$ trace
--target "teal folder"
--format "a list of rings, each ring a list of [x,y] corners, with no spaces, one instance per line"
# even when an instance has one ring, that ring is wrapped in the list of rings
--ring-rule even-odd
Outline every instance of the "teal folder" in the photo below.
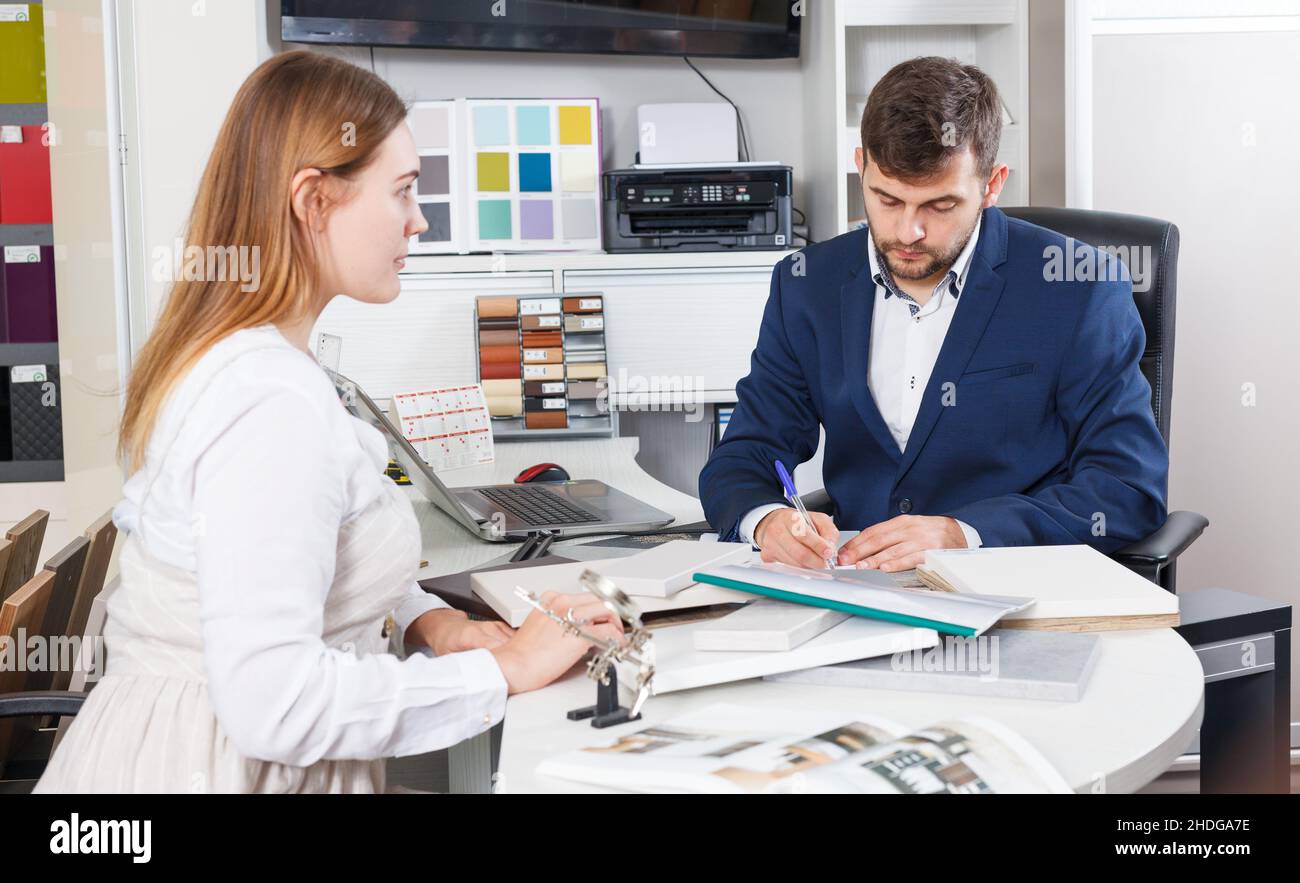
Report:
[[[701,572],[696,572],[692,578],[698,582],[710,584],[743,592],[761,595],[784,601],[819,607],[864,617],[916,627],[929,628],[941,633],[970,637],[980,633],[976,629],[944,622],[892,612],[830,599],[796,593]]]

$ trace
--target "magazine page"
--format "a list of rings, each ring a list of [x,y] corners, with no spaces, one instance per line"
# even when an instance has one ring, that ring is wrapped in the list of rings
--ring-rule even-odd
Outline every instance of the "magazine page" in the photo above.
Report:
[[[538,774],[627,790],[663,792],[750,793],[772,790],[778,783],[799,772],[836,761],[903,736],[908,730],[894,721],[865,715],[754,708],[719,704],[662,723],[631,729],[611,742],[565,753],[541,762]]]
[[[829,764],[801,770],[776,785],[772,790],[791,793],[1073,793],[1073,789],[1029,742],[1002,724],[984,718],[966,718],[938,723],[912,732],[888,744],[882,744]]]

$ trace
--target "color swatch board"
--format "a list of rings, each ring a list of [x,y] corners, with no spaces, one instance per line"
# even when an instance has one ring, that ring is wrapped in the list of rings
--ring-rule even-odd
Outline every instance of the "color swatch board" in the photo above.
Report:
[[[603,296],[599,292],[544,297],[487,296],[476,299],[477,364],[495,436],[522,435],[541,430],[559,431],[566,434],[613,435],[613,417],[608,405],[608,366],[605,345],[605,321]]]
[[[38,3],[0,3],[0,104],[21,103],[43,104],[47,101],[44,41],[44,26],[43,5]]]
[[[408,118],[420,158],[420,175],[416,183],[416,197],[429,229],[411,239],[410,253],[450,253],[551,250],[599,250],[601,246],[599,100],[594,99],[460,99],[414,103]]]
[[[3,246],[3,262],[0,266],[0,343],[52,343],[58,340],[55,282],[54,251],[52,246]]]
[[[0,106],[0,224],[48,224],[52,222],[52,196],[48,128],[38,125],[9,125],[4,123],[4,109]]]
[[[482,386],[470,385],[394,394],[392,404],[404,436],[434,471],[491,463],[494,459],[493,441]]]

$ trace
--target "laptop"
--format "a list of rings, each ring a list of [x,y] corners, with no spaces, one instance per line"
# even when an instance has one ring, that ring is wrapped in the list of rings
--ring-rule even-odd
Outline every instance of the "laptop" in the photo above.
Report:
[[[391,454],[423,496],[473,534],[486,541],[503,542],[544,531],[560,536],[593,532],[627,533],[664,527],[673,521],[675,517],[597,480],[569,480],[561,482],[511,484],[449,489],[383,412],[355,382],[326,368],[349,412],[379,429],[388,439]]]

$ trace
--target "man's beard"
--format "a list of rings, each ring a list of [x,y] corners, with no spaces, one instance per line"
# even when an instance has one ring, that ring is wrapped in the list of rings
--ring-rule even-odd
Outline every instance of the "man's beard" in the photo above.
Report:
[[[936,254],[927,248],[915,246],[902,246],[899,241],[883,242],[876,241],[876,246],[885,260],[893,278],[914,281],[928,279],[950,267],[965,248],[974,232],[979,218],[978,214],[966,232],[952,248],[940,254]],[[918,264],[901,266],[895,261],[893,250],[900,247],[908,251],[922,251],[930,260]]]

